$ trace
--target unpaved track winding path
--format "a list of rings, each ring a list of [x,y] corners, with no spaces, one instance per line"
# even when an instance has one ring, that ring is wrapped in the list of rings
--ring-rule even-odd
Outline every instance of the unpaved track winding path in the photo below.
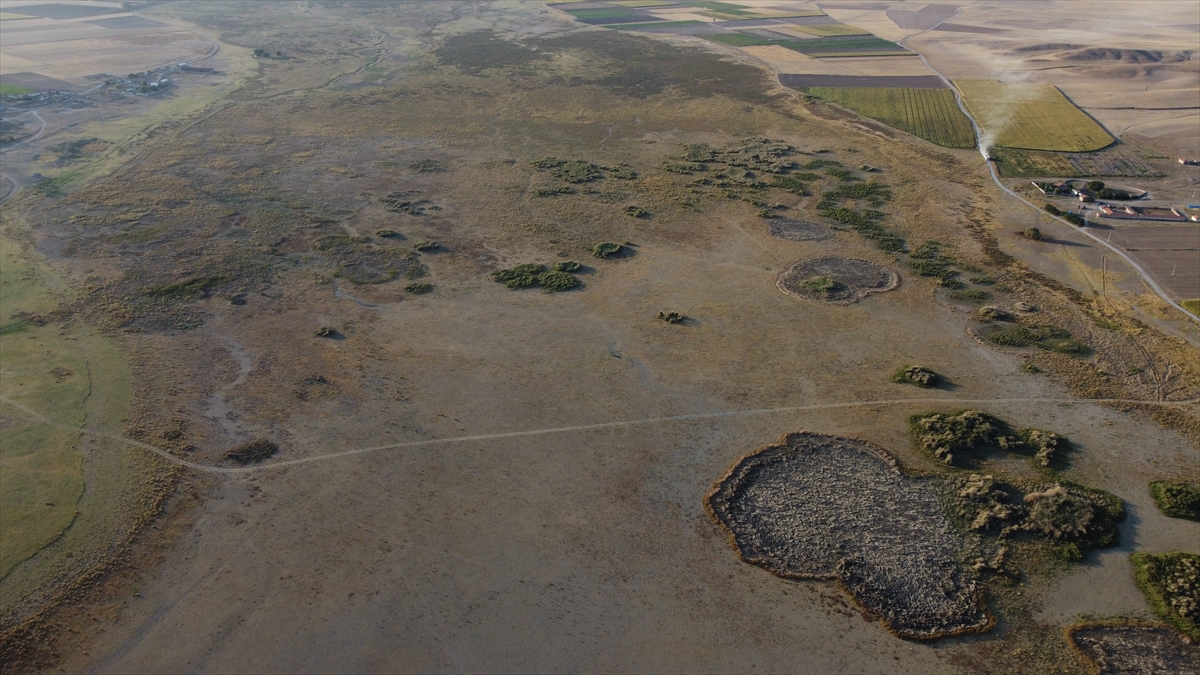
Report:
[[[352,449],[244,467],[220,467],[188,461],[159,448],[133,439],[88,429],[61,424],[23,405],[1,396],[0,401],[22,411],[31,417],[45,424],[115,441],[147,450],[175,464],[205,473],[226,474],[244,474],[386,450],[482,441],[628,427],[662,423],[736,417],[890,405],[919,404],[952,404],[1031,403],[1084,404],[1113,403],[1180,406],[1200,403],[1200,398],[1177,401],[1151,401],[1136,399],[1086,399],[1029,397],[978,399],[948,398],[919,398],[858,401],[705,413],[698,413],[530,430],[411,441]]]

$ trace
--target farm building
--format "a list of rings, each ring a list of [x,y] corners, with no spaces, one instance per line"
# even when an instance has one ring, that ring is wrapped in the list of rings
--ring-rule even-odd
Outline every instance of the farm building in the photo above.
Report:
[[[1185,222],[1189,220],[1185,215],[1173,208],[1148,207],[1136,207],[1121,205],[1101,204],[1098,209],[1103,217],[1119,219],[1170,221],[1178,221]]]

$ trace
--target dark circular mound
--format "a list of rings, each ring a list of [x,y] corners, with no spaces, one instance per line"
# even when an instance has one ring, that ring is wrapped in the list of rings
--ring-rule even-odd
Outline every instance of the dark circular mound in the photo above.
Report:
[[[864,441],[802,432],[787,435],[778,443],[744,457],[714,486],[705,503],[710,516],[725,529],[740,558],[786,578],[824,578],[836,580],[857,602],[880,617],[898,635],[921,640],[989,629],[992,621],[981,604],[981,592],[976,574],[958,564],[966,543],[947,521],[936,488],[929,480],[904,476],[882,450]]]
[[[790,241],[812,241],[828,239],[834,236],[833,232],[828,226],[789,218],[772,218],[768,222],[769,233],[774,237]]]
[[[839,304],[850,304],[868,295],[892,290],[899,286],[900,278],[897,273],[887,268],[865,260],[832,256],[825,256],[795,263],[777,277],[777,287],[784,293],[804,299]]]

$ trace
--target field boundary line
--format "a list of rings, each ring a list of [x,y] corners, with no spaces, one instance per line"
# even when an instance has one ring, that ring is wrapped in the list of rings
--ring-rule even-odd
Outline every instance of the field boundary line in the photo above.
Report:
[[[1113,252],[1139,273],[1145,283],[1166,303],[1180,312],[1186,317],[1196,323],[1200,323],[1200,316],[1188,310],[1168,296],[1163,290],[1139,264],[1123,251],[1090,232],[1087,227],[1075,227],[1061,217],[1052,216],[1005,185],[999,176],[995,163],[988,160],[982,148],[978,148],[984,157],[985,163],[995,184],[1008,194],[1041,213],[1071,227]],[[961,93],[953,83],[929,63],[925,56],[918,51],[912,50],[919,56],[927,67],[950,86],[959,107],[971,123],[976,135],[977,140],[982,138],[982,131],[980,126],[964,104]],[[909,36],[896,43],[901,45],[909,39],[934,29],[930,28],[926,31]],[[956,15],[938,24],[944,23],[960,15],[962,11],[960,7]]]
[[[178,465],[205,473],[230,474],[244,474],[386,450],[461,443],[639,426],[651,424],[761,415],[895,405],[910,405],[1016,403],[1101,404],[1119,404],[1181,406],[1200,403],[1200,397],[1177,401],[1154,401],[1139,399],[1023,397],[980,399],[958,398],[916,398],[842,402],[703,413],[694,413],[528,430],[410,441],[365,447],[243,467],[221,467],[189,461],[149,444],[122,436],[59,423],[21,404],[1,396],[0,402],[10,405],[45,424],[142,448]]]

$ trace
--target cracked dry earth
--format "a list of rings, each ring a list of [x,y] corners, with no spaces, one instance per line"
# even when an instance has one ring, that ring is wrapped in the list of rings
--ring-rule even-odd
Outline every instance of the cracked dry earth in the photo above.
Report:
[[[862,605],[880,617],[887,627],[902,637],[926,639],[987,629],[992,621],[980,604],[981,591],[976,576],[958,565],[965,543],[945,518],[933,483],[904,475],[881,449],[863,441],[805,432],[787,435],[778,443],[743,458],[716,485],[706,501],[712,516],[727,530],[740,558],[786,578],[833,578]]]

